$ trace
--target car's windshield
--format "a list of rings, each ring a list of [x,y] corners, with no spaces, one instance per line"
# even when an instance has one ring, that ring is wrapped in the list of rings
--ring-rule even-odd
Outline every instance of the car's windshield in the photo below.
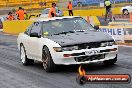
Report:
[[[50,9],[44,9],[42,12],[42,14],[48,14]],[[56,13],[58,13],[59,9],[57,7],[56,9]]]
[[[82,18],[78,17],[74,18],[69,18],[54,20],[46,22],[43,22],[43,31],[44,33],[42,34],[48,33],[48,35],[52,35],[66,32],[70,32],[71,34],[71,31],[77,32],[88,31],[86,30],[90,31],[88,30],[94,30],[92,26],[86,22],[87,21]]]
[[[42,12],[42,14],[48,14],[50,9],[44,9]]]

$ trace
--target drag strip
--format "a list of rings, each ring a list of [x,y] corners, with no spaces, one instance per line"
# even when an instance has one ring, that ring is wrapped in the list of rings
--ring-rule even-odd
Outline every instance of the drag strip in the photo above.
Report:
[[[30,66],[23,66],[21,63],[19,52],[17,48],[17,37],[15,36],[5,35],[2,33],[0,33],[0,88],[130,88],[132,87],[132,83],[128,84],[87,84],[83,86],[78,85],[76,82],[76,77],[78,74],[78,65],[70,66],[61,66],[59,67],[57,72],[53,73],[46,73],[43,69],[42,63],[40,63],[36,62],[34,65]],[[87,74],[130,74],[132,77],[132,48],[128,47],[119,47],[119,51],[118,60],[117,64],[112,66],[105,66],[101,63],[94,63],[83,66],[83,67],[86,71]]]

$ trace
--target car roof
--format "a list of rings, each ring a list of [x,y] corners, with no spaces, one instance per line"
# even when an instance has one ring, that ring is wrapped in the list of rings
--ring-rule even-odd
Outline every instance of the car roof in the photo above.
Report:
[[[59,20],[60,19],[67,19],[79,17],[80,16],[66,16],[62,17],[51,17],[53,18],[45,17],[41,17],[32,19],[32,20],[41,22],[44,21]]]

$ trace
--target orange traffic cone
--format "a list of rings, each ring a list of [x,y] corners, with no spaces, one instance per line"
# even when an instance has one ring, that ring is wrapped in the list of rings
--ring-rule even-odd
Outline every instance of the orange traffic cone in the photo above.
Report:
[[[132,22],[132,12],[130,12],[130,22]]]

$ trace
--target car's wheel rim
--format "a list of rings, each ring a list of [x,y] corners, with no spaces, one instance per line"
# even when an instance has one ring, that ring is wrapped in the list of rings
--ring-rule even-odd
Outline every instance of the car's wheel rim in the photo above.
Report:
[[[25,57],[26,59],[25,55],[25,52],[23,47],[21,47],[21,59],[22,63],[25,63]]]
[[[128,11],[126,10],[125,9],[124,14],[128,14]]]
[[[47,51],[46,53],[44,49],[43,54],[43,65],[44,69],[47,69],[48,61]]]

